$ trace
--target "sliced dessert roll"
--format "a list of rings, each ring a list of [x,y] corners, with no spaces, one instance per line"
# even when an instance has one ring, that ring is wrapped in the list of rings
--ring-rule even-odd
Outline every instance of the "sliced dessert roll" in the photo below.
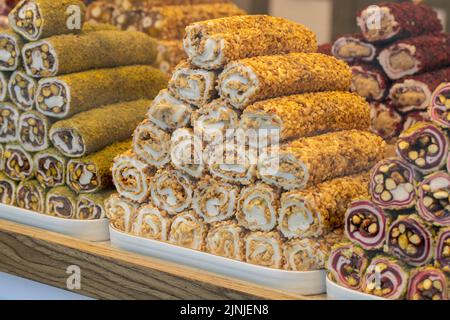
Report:
[[[6,102],[4,103],[0,103],[0,143],[7,143],[17,141],[18,137],[18,127],[20,114],[16,106],[10,103]]]
[[[353,76],[352,80],[351,91],[356,93],[361,96],[364,97],[370,101],[380,101],[384,99],[388,92],[388,88],[389,84],[388,80],[383,71],[376,67],[364,65],[353,65],[351,69]]]
[[[424,267],[422,268],[418,268],[412,271],[408,287],[407,294],[407,300],[449,300],[448,289],[448,282],[445,275],[441,270],[431,267]]]
[[[450,227],[446,227],[441,229],[438,234],[436,238],[436,246],[435,261],[435,265],[448,274],[450,274]]]
[[[377,49],[374,44],[370,43],[363,38],[359,33],[354,35],[346,35],[338,38],[333,44],[331,50],[331,54],[336,57],[340,59],[351,63],[358,62],[372,62],[376,58],[377,54]]]
[[[93,220],[102,219],[106,218],[106,213],[105,200],[109,198],[113,193],[113,191],[108,190],[93,194],[79,194],[76,205],[76,219],[81,220]]]
[[[201,178],[206,168],[206,166],[203,155],[203,142],[198,134],[191,129],[185,128],[178,129],[172,134],[170,152],[171,162],[174,167],[194,178]]]
[[[17,183],[11,179],[5,174],[2,172],[0,172],[0,203],[7,205],[14,205],[16,202],[16,195]]]
[[[46,214],[52,216],[68,219],[76,219],[77,199],[77,195],[71,190],[67,187],[61,186],[49,190],[46,197]]]
[[[65,185],[66,179],[66,168],[67,160],[57,149],[51,148],[40,152],[34,155],[34,165],[36,169],[36,179],[40,182],[42,186],[50,188]]]
[[[205,249],[207,232],[208,232],[208,226],[192,211],[188,211],[178,215],[173,219],[170,230],[168,241],[173,244],[187,248],[195,250],[204,251]]]
[[[21,57],[21,51],[23,44],[23,39],[16,33],[11,30],[0,30],[0,71],[15,71],[20,66],[22,62]]]
[[[133,223],[131,229],[131,233],[137,236],[143,237],[155,240],[163,241],[167,241],[172,221],[169,215],[165,212],[161,210],[150,204],[148,204],[143,206],[138,209],[134,218]]]
[[[440,126],[446,128],[450,128],[450,82],[446,82],[441,84],[434,92],[432,96],[430,106],[428,110],[430,116],[432,120]]]
[[[45,189],[41,186],[37,180],[30,180],[28,181],[23,181],[18,185],[16,193],[16,202],[17,206],[24,209],[33,211],[39,213],[45,213],[46,198],[46,194]]]
[[[48,148],[50,143],[48,135],[49,130],[51,125],[51,121],[45,116],[38,112],[34,111],[28,111],[23,113],[22,113],[19,119],[18,136],[20,143],[26,151],[36,152],[44,150]]]
[[[403,117],[390,103],[372,102],[370,103],[371,113],[371,121],[370,130],[374,133],[380,136],[386,140],[386,141],[390,141],[394,139],[399,135],[403,128]]]
[[[426,221],[436,226],[441,227],[450,226],[450,175],[445,172],[436,172],[426,177],[418,186],[418,198],[416,207],[419,215]]]
[[[16,70],[11,76],[8,85],[8,89],[9,95],[11,99],[20,110],[27,111],[33,109],[34,103],[35,94],[37,86],[37,81],[33,78],[28,75],[22,70]]]
[[[10,74],[5,72],[1,72],[0,70],[0,102],[4,102],[9,100],[8,84],[10,76]]]
[[[235,260],[241,261],[245,261],[245,245],[244,240],[246,233],[245,229],[233,221],[222,221],[224,222],[217,223],[212,226],[209,231],[206,240],[206,251],[213,254]]]
[[[23,149],[24,148],[17,144],[9,144],[5,146],[5,172],[8,177],[16,181],[19,181],[32,179],[35,175],[35,168],[32,155]]]
[[[271,268],[281,269],[283,265],[282,242],[283,244],[282,238],[278,232],[273,231],[271,232],[253,232],[248,234],[245,238],[245,254],[246,262],[253,264]]]
[[[127,200],[114,193],[105,202],[106,215],[110,222],[111,226],[117,229],[117,230],[129,233],[131,232],[132,224],[135,216],[138,209],[138,204]]]
[[[157,167],[162,167],[170,162],[170,151],[171,135],[159,128],[149,120],[145,120],[140,124],[138,125],[133,134],[133,150],[140,159],[150,165]]]

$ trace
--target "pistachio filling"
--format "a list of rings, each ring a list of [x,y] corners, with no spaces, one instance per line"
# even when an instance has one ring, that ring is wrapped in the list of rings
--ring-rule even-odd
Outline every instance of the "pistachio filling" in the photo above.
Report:
[[[8,35],[0,35],[0,67],[4,70],[11,70],[17,67],[20,57],[20,53],[17,46],[16,40],[12,37]]]
[[[39,8],[38,4],[31,1],[27,1],[19,4],[17,8],[13,9],[12,16],[13,25],[23,34],[27,36],[27,38],[35,40],[39,37],[43,24],[43,20]]]
[[[35,159],[36,161],[37,168],[36,175],[36,179],[43,185],[50,188],[58,186],[63,185],[65,181],[65,167],[64,162],[60,159],[54,156],[50,155],[43,155]]]
[[[36,43],[32,43],[25,46],[23,50],[24,54],[24,63],[28,74],[30,74],[34,77],[50,77],[55,75],[57,67],[57,58],[56,54],[54,50],[48,42],[41,41]]]
[[[7,147],[5,151],[5,172],[11,179],[16,180],[24,180],[30,178],[33,173],[32,160],[26,152],[20,148]]]
[[[436,115],[442,121],[447,124],[450,124],[450,89],[444,89],[439,92],[439,94],[433,99],[432,104],[432,113]]]
[[[52,195],[48,197],[47,206],[47,214],[50,215],[58,217],[70,219],[74,216],[75,212],[75,208],[73,206],[72,202],[66,197],[56,195]]]
[[[7,104],[2,104],[0,107],[0,142],[9,142],[13,141],[17,139],[19,114],[13,107]]]
[[[32,79],[25,74],[21,72],[15,72],[11,77],[9,84],[9,91],[11,99],[14,102],[23,110],[30,110],[33,108],[35,93],[36,88],[35,83]]]
[[[67,169],[67,179],[70,186],[74,191],[79,192],[95,192],[99,187],[101,182],[96,165],[93,163],[85,163],[81,161],[74,160],[69,162]]]
[[[6,181],[0,181],[0,202],[3,204],[12,205],[14,201],[14,188],[12,184],[10,182]]]
[[[77,219],[84,220],[91,220],[100,219],[104,217],[105,216],[105,212],[102,206],[101,206],[90,200],[86,198],[81,198],[83,199],[80,199],[77,205]]]
[[[57,129],[51,133],[51,139],[55,147],[59,149],[63,154],[73,157],[77,157],[82,156],[85,152],[85,147],[84,142],[81,136],[75,130],[71,129]]]
[[[17,191],[17,203],[20,208],[37,212],[43,212],[44,208],[43,207],[43,196],[40,192],[37,187],[30,185],[25,185],[19,187]]]
[[[23,114],[19,122],[19,139],[22,144],[26,150],[33,151],[39,151],[48,148],[48,129],[44,119],[37,115],[31,114]]]
[[[53,117],[60,118],[64,116],[68,113],[69,109],[69,101],[68,90],[66,86],[63,82],[55,80],[47,80],[46,82],[42,82],[39,87],[37,91],[36,98],[36,105],[38,110],[46,115]]]

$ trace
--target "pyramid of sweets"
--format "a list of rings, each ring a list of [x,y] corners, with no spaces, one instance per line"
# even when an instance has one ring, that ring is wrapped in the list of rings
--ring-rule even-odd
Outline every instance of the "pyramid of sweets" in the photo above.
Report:
[[[396,144],[397,157],[384,159],[373,167],[370,178],[370,196],[356,200],[349,207],[345,215],[345,233],[347,240],[334,248],[328,262],[328,269],[333,280],[342,286],[389,299],[434,300],[445,300],[449,299],[450,283],[450,182],[449,133],[450,123],[447,117],[450,109],[450,82],[439,86],[432,96],[428,110],[432,122],[418,122],[407,130],[402,132]]]
[[[184,53],[182,41],[185,27],[192,23],[200,21],[224,17],[240,15],[245,13],[229,0],[100,0],[94,1],[87,7],[87,17],[89,21],[93,21],[101,23],[108,23],[117,26],[122,30],[135,30],[143,32],[159,40],[158,47],[157,65],[162,71],[170,73],[177,64],[186,57]]]
[[[369,132],[370,108],[364,98],[350,92],[351,72],[347,64],[333,57],[317,53],[316,35],[306,27],[281,18],[257,15],[216,19],[192,24],[187,27],[184,45],[188,59],[177,66],[167,88],[161,91],[148,111],[146,120],[137,127],[133,136],[133,148],[115,158],[112,173],[117,192],[106,201],[107,214],[115,228],[127,233],[266,267],[299,271],[322,269],[331,246],[342,239],[343,215],[352,198],[368,195],[369,169],[384,156],[386,145],[382,138]]]
[[[442,24],[434,10],[427,5],[408,2],[386,3],[366,7],[358,13],[357,18],[360,34],[343,36],[338,38],[331,47],[323,46],[322,51],[330,50],[331,54],[351,64],[353,73],[352,90],[371,101],[372,125],[372,130],[388,140],[395,141],[401,131],[405,130],[417,122],[429,119],[426,110],[431,98],[432,93],[440,83],[450,81],[450,36],[444,33]]]
[[[156,41],[142,33],[119,31],[114,26],[84,24],[85,5],[79,0],[23,0],[9,14],[10,30],[0,32],[0,138],[1,148],[0,199],[3,204],[12,205],[53,216],[71,219],[96,219],[105,217],[104,200],[110,194],[113,186],[110,168],[113,156],[130,148],[132,131],[144,118],[153,98],[167,85],[167,79],[159,70],[151,66],[156,58]]]

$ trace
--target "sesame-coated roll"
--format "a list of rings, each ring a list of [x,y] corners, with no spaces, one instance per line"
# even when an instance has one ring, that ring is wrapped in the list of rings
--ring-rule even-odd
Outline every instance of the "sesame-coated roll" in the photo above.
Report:
[[[331,179],[361,172],[369,169],[385,156],[386,150],[386,143],[378,136],[368,132],[355,130],[323,134],[325,135],[295,140],[286,145],[282,146],[279,152],[276,150],[260,157],[258,165],[258,176],[266,183],[280,187],[287,190],[305,188]]]
[[[32,155],[23,149],[24,148],[17,144],[7,144],[5,147],[5,167],[4,171],[7,176],[11,179],[16,181],[29,180],[35,176],[35,168]]]
[[[248,234],[245,238],[245,252],[246,262],[253,264],[276,269],[281,269],[283,265],[282,238],[278,232],[274,231],[270,232],[253,232]]]
[[[436,12],[432,7],[421,4],[415,4],[408,2],[400,3],[384,3],[379,5],[366,7],[358,13],[357,21],[360,28],[365,39],[371,42],[386,41],[401,38],[406,38],[422,34],[439,32],[443,29],[442,24]]]
[[[93,194],[82,194],[78,196],[76,207],[76,219],[81,220],[93,220],[102,219],[106,218],[106,213],[105,200],[109,198],[114,192],[110,190],[108,190]]]
[[[156,48],[157,44],[155,40],[140,32],[128,32],[111,30],[84,33],[81,35],[67,35],[52,37],[36,42],[26,44],[23,48],[22,53],[27,73],[31,76],[36,77],[48,77],[94,69],[134,65],[146,65],[151,64],[155,61],[157,52]]]
[[[315,34],[304,26],[282,18],[260,15],[249,15],[245,16],[230,17],[194,23],[186,28],[186,35],[184,39],[184,47],[191,63],[205,69],[218,69],[233,61],[245,58],[300,52],[317,52],[317,42]]]
[[[409,276],[408,270],[397,260],[383,256],[378,256],[373,258],[366,271],[363,277],[361,291],[365,293],[370,294],[387,299],[395,300],[402,299],[406,293]]]
[[[323,236],[335,229],[344,225],[344,218],[347,208],[352,201],[357,198],[368,197],[369,173],[334,179],[302,191],[296,190],[284,193],[281,198],[278,223],[278,228],[286,238],[303,238]]]
[[[7,102],[3,102],[5,103],[0,103],[0,143],[4,143],[13,142],[18,140],[18,134],[19,120],[20,114],[17,107],[11,103]]]
[[[177,130],[172,134],[171,141],[171,146],[170,153],[172,165],[177,169],[187,174],[191,177],[198,179],[203,177],[206,166],[203,155],[203,142],[201,138],[193,129],[187,128],[182,128]]]
[[[21,144],[26,151],[35,152],[41,151],[47,149],[50,143],[48,135],[49,129],[51,125],[51,121],[45,116],[38,112],[34,111],[28,111],[23,113],[22,113],[19,119],[18,139]]]
[[[407,300],[449,300],[448,286],[449,284],[444,273],[440,270],[436,268],[432,267],[424,267],[420,268],[414,269],[411,273],[410,279],[407,291]]]
[[[401,114],[388,102],[370,102],[370,108],[371,120],[370,131],[380,136],[387,141],[394,139],[400,134],[403,128],[403,118]]]
[[[173,73],[171,80],[169,82],[169,89],[174,96],[179,99],[195,106],[202,106],[210,101],[217,96],[216,88],[217,72],[200,69],[193,66],[186,62],[182,62],[177,67]]]
[[[21,55],[21,51],[23,44],[23,39],[19,35],[14,32],[10,30],[0,30],[0,71],[13,71],[17,69],[22,63]]]
[[[106,216],[110,221],[111,226],[112,226],[118,230],[128,233],[131,232],[132,225],[133,221],[138,209],[138,204],[127,200],[114,193],[107,199],[105,201]]]
[[[285,270],[300,271],[311,271],[324,269],[326,264],[326,259],[330,252],[332,247],[343,241],[343,234],[342,229],[336,229],[336,230],[326,235],[322,238],[315,238],[295,239],[288,241],[283,245],[284,267]]]
[[[49,190],[46,197],[46,214],[52,216],[68,219],[76,219],[76,211],[77,195],[67,187],[61,186]]]
[[[138,125],[133,134],[133,149],[139,159],[148,164],[157,167],[162,167],[170,162],[170,146],[171,138],[170,134],[159,128],[148,120],[144,120],[141,124]],[[152,107],[150,113],[154,109]]]
[[[373,202],[384,209],[397,210],[412,208],[416,203],[415,176],[413,169],[409,165],[409,164],[397,158],[389,158],[381,161],[373,167],[371,175],[370,188],[370,192]]]
[[[280,140],[284,141],[302,137],[314,136],[322,133],[353,129],[366,130],[370,124],[370,109],[368,103],[362,98],[357,95],[346,92],[319,92],[288,96],[257,102],[247,107],[244,112],[239,126],[245,130],[259,130],[263,129],[270,130],[281,130]]]
[[[245,257],[244,240],[246,233],[245,229],[233,221],[225,221],[213,225],[209,231],[206,240],[206,252],[231,259],[241,261],[245,261]]]
[[[361,248],[349,243],[342,243],[333,247],[327,262],[327,269],[332,280],[338,284],[347,288],[355,290],[359,290],[361,288],[363,275],[369,263],[369,261],[366,252]]]
[[[50,138],[54,146],[58,149],[65,155],[69,157],[80,157],[88,155],[105,147],[117,141],[122,141],[130,138],[135,128],[144,118],[151,101],[147,100],[135,100],[137,101],[126,102],[105,106],[97,108],[77,114],[69,119],[61,120],[52,125],[50,132]]]
[[[365,98],[370,101],[380,101],[385,98],[388,92],[389,83],[387,78],[383,71],[376,67],[365,65],[356,65],[351,67],[352,75],[353,73],[352,84],[350,90]]]
[[[434,92],[432,96],[430,106],[428,112],[433,122],[444,128],[450,128],[450,82],[446,82],[441,84]]]
[[[41,186],[37,180],[30,180],[28,181],[23,181],[18,185],[16,193],[16,203],[18,207],[40,213],[45,213],[45,209],[46,195],[45,189]]]
[[[439,227],[443,227],[450,226],[450,175],[447,173],[442,171],[440,172],[436,172],[426,177],[420,183],[417,189],[418,198],[416,207],[419,215],[426,221]]]
[[[79,0],[23,0],[9,13],[9,22],[13,30],[29,41],[35,41],[39,39],[55,35],[74,33],[80,32],[84,22],[85,14],[85,6],[83,2]]]
[[[350,88],[352,76],[349,66],[344,62],[332,57],[317,53],[293,53],[285,55],[255,57],[236,61],[229,64],[221,74],[218,81],[219,94],[237,109],[243,109],[256,101],[283,96],[307,92],[330,91],[346,91]]]
[[[450,56],[448,52],[450,48],[450,35],[443,34],[441,35],[426,35],[399,41],[382,50],[378,58],[380,64],[389,78],[393,80],[397,80],[406,76],[424,72],[450,65]]]
[[[66,183],[71,189],[78,193],[94,193],[112,187],[113,183],[111,173],[111,164],[116,156],[125,152],[131,148],[131,140],[127,140],[122,142],[117,142],[97,152],[85,157],[70,160],[67,165],[67,174]]]
[[[66,168],[67,160],[57,149],[51,148],[40,152],[34,155],[34,165],[36,169],[36,179],[40,182],[42,186],[50,188],[65,185],[66,179]]]
[[[10,74],[6,72],[0,72],[0,102],[10,101],[9,100],[8,84],[9,82]]]
[[[33,78],[29,76],[22,70],[16,70],[11,76],[9,80],[8,87],[9,96],[12,102],[20,109],[24,111],[28,111],[33,109],[35,100],[34,100],[37,87],[37,81]]]
[[[356,200],[351,203],[346,212],[344,221],[345,223],[345,235],[349,240],[367,250],[375,250],[382,249],[385,243],[387,229],[390,222],[390,218],[383,209],[382,209],[369,200]]]
[[[441,229],[438,234],[436,238],[436,246],[435,261],[435,265],[448,274],[450,274],[450,227],[446,227]]]
[[[93,22],[103,24],[103,23],[108,24],[113,24],[114,17],[118,14],[119,10],[117,6],[113,2],[109,1],[94,1],[87,6],[86,11],[86,21]]]
[[[6,176],[3,172],[0,172],[0,202],[1,204],[10,205],[14,205],[16,202],[16,193],[17,183],[11,179]]]
[[[415,214],[412,215],[400,216],[393,222],[389,228],[386,243],[387,252],[400,259],[411,266],[423,266],[430,262],[434,254],[434,240],[431,228],[418,216]]]
[[[36,107],[38,111],[47,116],[59,119],[68,118],[75,114],[95,108],[100,106],[142,99],[152,99],[158,94],[159,90],[165,87],[167,83],[166,78],[160,71],[150,66],[126,66],[117,68],[94,70],[71,74],[55,78],[43,79],[39,81],[39,85],[36,94]]]
[[[160,40],[157,47],[158,53],[155,64],[162,72],[170,74],[174,68],[184,59],[186,59],[186,55],[184,51],[182,41],[177,39],[178,40]]]
[[[397,155],[418,171],[425,174],[433,172],[445,166],[447,160],[449,148],[449,142],[445,132],[438,127],[428,122],[418,122],[406,131],[401,134],[396,145]]]
[[[117,156],[114,160],[112,168],[112,174],[113,182],[119,194],[123,197],[139,203],[145,202],[148,198],[150,193],[150,188],[149,186],[153,171],[147,164],[139,160],[132,151],[128,151],[123,154]]]
[[[208,230],[208,225],[203,222],[193,211],[187,211],[176,216],[173,220],[170,229],[169,237],[168,239],[169,243],[191,249],[195,250],[204,251],[206,243],[206,237]]]
[[[346,61],[350,63],[359,62],[372,62],[376,57],[378,52],[376,47],[372,44],[368,42],[363,39],[362,35],[358,34],[354,35],[348,35],[340,37],[333,43],[331,51],[332,55],[342,60]]]
[[[137,211],[133,221],[131,229],[131,233],[137,236],[162,241],[167,241],[172,221],[172,218],[165,212],[157,208],[151,204],[146,204],[148,205],[141,206]]]

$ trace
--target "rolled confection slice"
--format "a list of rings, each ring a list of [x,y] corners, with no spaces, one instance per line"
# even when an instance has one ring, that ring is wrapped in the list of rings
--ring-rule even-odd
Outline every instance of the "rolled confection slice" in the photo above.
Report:
[[[218,84],[219,94],[237,109],[243,109],[254,102],[266,99],[307,92],[330,91],[346,91],[350,88],[352,76],[349,66],[344,62],[332,57],[317,53],[291,53],[286,55],[266,56],[257,57],[240,60],[228,64],[219,77]]]
[[[8,90],[11,101],[15,103],[18,108],[24,111],[28,111],[32,109],[34,105],[34,101],[37,85],[37,81],[33,78],[29,76],[22,70],[16,70],[11,76],[8,85]]]
[[[188,176],[170,168],[160,169],[152,179],[150,185],[151,202],[162,210],[166,211],[169,215],[177,215],[191,208],[192,204],[194,186]]]
[[[370,185],[370,192],[373,202],[380,207],[384,209],[397,210],[412,208],[416,203],[415,176],[413,169],[405,162],[397,158],[388,158],[381,161],[372,169]]]
[[[33,77],[49,77],[95,69],[134,65],[147,65],[151,64],[155,61],[157,52],[156,47],[157,45],[155,40],[140,32],[128,32],[112,30],[90,32],[79,35],[65,35],[44,39],[40,41],[29,43],[23,47],[22,52],[25,67],[28,74]]]
[[[192,206],[196,213],[207,223],[213,223],[231,219],[235,216],[237,206],[237,202],[239,194],[239,187],[229,184],[217,179],[214,179],[209,176],[205,176],[202,180],[198,181],[193,196],[193,204]]]
[[[426,221],[440,227],[450,226],[450,176],[447,172],[436,172],[424,178],[424,180],[418,185],[418,198],[416,207],[419,215]]]
[[[216,85],[217,77],[217,72],[197,68],[186,62],[181,62],[174,71],[171,79],[169,82],[169,89],[174,96],[179,99],[195,106],[202,106],[217,97]]]
[[[439,32],[443,29],[442,24],[435,10],[430,6],[422,4],[415,4],[408,2],[400,3],[383,3],[376,6],[369,6],[365,8],[358,13],[357,21],[363,35],[370,42],[386,41],[401,38],[405,38],[422,34]],[[373,23],[379,20],[379,27]]]
[[[335,231],[326,235],[322,238],[293,239],[283,244],[284,268],[285,270],[298,271],[309,271],[320,270],[325,268],[327,256],[330,254],[332,247],[343,240],[343,234],[342,229],[336,229]]]
[[[142,203],[148,199],[150,192],[149,182],[152,177],[152,169],[145,163],[139,160],[132,151],[128,151],[123,154],[116,157],[112,167],[112,174],[113,182],[117,190],[120,195],[135,202]]]
[[[46,214],[52,216],[68,219],[76,219],[77,201],[77,195],[71,190],[68,187],[62,186],[48,190],[46,198]]]
[[[18,131],[20,112],[19,114],[18,108],[11,103],[7,102],[3,102],[5,103],[0,103],[0,143],[7,143],[17,141],[18,137]]]
[[[430,117],[427,111],[414,111],[403,115],[403,128],[402,132],[405,131],[409,129],[417,123],[420,122],[432,122]]]
[[[16,193],[16,203],[18,207],[40,213],[45,213],[46,195],[45,189],[41,186],[37,180],[31,180],[27,181],[23,181],[18,185]]]
[[[387,141],[389,141],[397,137],[401,133],[403,126],[403,118],[401,114],[397,112],[395,108],[388,102],[371,102],[370,105],[371,123],[370,127],[370,131],[380,136]]]
[[[186,35],[184,39],[184,47],[191,63],[201,68],[208,69],[218,69],[233,61],[245,58],[299,52],[317,52],[317,40],[315,34],[304,26],[282,18],[260,15],[249,15],[247,16],[237,16],[194,23],[186,28]]]
[[[185,54],[182,41],[177,39],[178,40],[160,40],[158,43],[158,54],[156,60],[156,65],[159,69],[165,73],[170,74],[177,65],[184,59],[187,59]]]
[[[17,181],[27,180],[32,179],[35,175],[35,168],[32,155],[23,149],[24,148],[17,144],[7,144],[5,147],[5,174],[11,179]]]
[[[245,229],[233,221],[224,221],[213,225],[209,230],[206,240],[206,252],[231,259],[241,261],[245,261],[245,257],[244,240],[246,233]]]
[[[11,30],[0,30],[0,71],[13,71],[17,69],[22,63],[21,56],[21,51],[23,44],[23,39],[17,34]]]
[[[380,101],[384,99],[388,93],[389,81],[386,76],[382,70],[376,67],[365,65],[355,65],[351,67],[352,75],[353,73],[352,84],[350,90],[367,99],[371,101]]]
[[[11,179],[5,174],[2,172],[0,172],[0,202],[1,204],[10,205],[14,205],[16,202],[16,193],[17,183]]]
[[[282,238],[278,232],[273,231],[271,232],[250,232],[245,238],[245,254],[246,262],[253,264],[271,268],[281,269],[283,265],[282,242],[283,244]]]
[[[450,62],[450,58],[447,53],[450,46],[450,35],[441,34],[443,35],[424,35],[396,42],[383,50],[381,52],[378,58],[380,64],[389,78],[393,80],[397,80],[406,76],[425,72],[448,66]]]
[[[97,152],[85,157],[70,160],[67,165],[67,174],[66,181],[68,186],[74,191],[78,193],[95,193],[101,190],[107,189],[113,186],[113,183],[111,169],[111,164],[116,156],[125,152],[131,148],[131,140],[126,140],[126,141],[114,143],[111,145]]]
[[[113,193],[114,192],[109,190],[101,192],[94,194],[79,194],[76,205],[76,219],[81,220],[93,220],[102,219],[106,218],[106,213],[105,200],[109,198]]]
[[[428,110],[430,116],[432,121],[440,126],[444,128],[450,128],[450,82],[446,82],[441,84],[434,92],[432,96],[430,106]]]
[[[402,299],[406,293],[409,279],[409,272],[402,266],[400,262],[394,259],[383,256],[375,256],[369,265],[363,277],[361,291],[365,293],[370,294],[387,299],[396,300]]]
[[[448,288],[448,282],[445,275],[441,270],[431,267],[425,267],[421,268],[414,269],[411,273],[410,279],[407,291],[407,300],[449,300]]]
[[[389,97],[394,105],[403,112],[408,112],[416,110],[422,111],[427,109],[430,104],[432,95],[435,89],[442,83],[450,81],[450,68],[445,68],[439,70],[413,76],[409,76],[402,79],[393,84],[389,93]]]
[[[137,101],[126,102],[104,106],[77,114],[69,119],[61,120],[57,122],[51,127],[49,135],[53,145],[67,157],[75,158],[85,156],[97,151],[117,141],[123,141],[130,138],[134,130],[144,118],[151,101],[147,100],[135,100]]]
[[[448,274],[450,274],[450,227],[446,227],[441,229],[438,234],[436,238],[436,246],[435,261],[435,265]]]
[[[198,179],[202,177],[206,168],[203,153],[203,142],[201,138],[193,129],[183,128],[177,130],[172,134],[170,152],[171,160],[171,164],[177,169],[187,174],[191,177]]]
[[[302,238],[317,237],[325,235],[335,229],[344,225],[344,219],[347,208],[354,198],[368,197],[369,173],[364,174],[335,179],[326,182],[302,191],[296,190],[284,193],[281,198],[281,202],[279,211],[278,228],[285,238]]]
[[[281,134],[280,140],[284,141],[302,137],[306,137],[328,132],[354,129],[365,130],[370,126],[370,109],[367,102],[362,98],[355,94],[344,92],[320,92],[288,96],[257,102],[247,107],[244,111],[241,118],[240,127],[246,130],[279,130]]]
[[[132,202],[120,197],[118,194],[112,194],[105,202],[106,215],[110,222],[111,226],[122,232],[130,233],[131,231],[133,221],[138,209],[139,204]]]
[[[48,148],[50,143],[48,135],[49,130],[51,125],[51,121],[45,116],[38,112],[34,111],[28,111],[21,114],[19,121],[18,135],[20,143],[26,151],[32,152],[36,152],[44,150]]]
[[[36,172],[36,179],[40,182],[42,186],[50,188],[65,185],[66,179],[66,168],[67,160],[57,149],[51,148],[40,152],[34,155],[34,164]]]
[[[428,122],[421,122],[417,123],[401,134],[396,144],[397,155],[419,172],[426,174],[436,171],[445,166],[447,160],[449,149],[449,142],[445,132],[438,127]]]
[[[385,243],[387,231],[390,221],[390,217],[378,206],[369,200],[355,200],[350,205],[345,215],[345,235],[349,240],[367,250],[375,250],[382,249]]]
[[[279,191],[274,188],[262,183],[256,184],[243,188],[239,196],[238,203],[238,208],[236,212],[236,217],[239,224],[245,228],[252,231],[262,231],[267,232],[271,231],[276,227],[278,218],[278,211],[280,206]]]
[[[0,70],[0,102],[2,102],[9,101],[8,84],[10,75],[8,74],[10,73],[2,72]]]
[[[203,251],[205,250],[207,231],[208,233],[208,225],[203,222],[193,211],[187,211],[176,216],[173,220],[171,225],[168,239],[169,243],[191,249],[196,250]]]
[[[369,263],[369,261],[366,252],[361,248],[349,243],[344,243],[334,246],[330,254],[327,263],[327,269],[332,280],[338,284],[347,288],[355,290],[359,290],[361,288],[363,275]]]
[[[113,18],[112,24],[116,26],[121,30],[130,31],[142,31],[141,23],[144,17],[145,12],[141,10],[136,10],[120,11],[120,9]]]
[[[282,146],[279,151],[275,149],[259,157],[258,170],[258,175],[264,182],[288,190],[305,188],[335,178],[350,175],[368,170],[385,156],[386,150],[386,143],[377,135],[365,131],[352,130],[324,134],[324,135],[296,140]]]
[[[171,139],[171,135],[159,128],[149,120],[145,120],[140,124],[138,125],[133,134],[133,149],[137,156],[143,161],[148,164],[159,168],[164,166],[170,162]],[[150,112],[155,109],[152,107]]]
[[[167,82],[165,76],[158,70],[150,66],[129,66],[106,69],[94,70],[71,74],[54,78],[43,79],[39,81],[39,85],[36,94],[36,107],[38,111],[47,116],[54,118],[61,119],[68,118],[75,114],[101,106],[141,99],[152,99],[158,94],[159,90],[165,87]]]
[[[57,1],[51,0],[23,0],[9,13],[9,21],[10,25],[16,32],[29,41],[33,41],[54,35],[77,33],[81,31],[84,22],[85,14],[85,6],[82,0],[61,0]]]
[[[157,208],[151,204],[147,204],[139,208],[136,213],[132,226],[131,233],[137,236],[151,239],[161,241],[168,241],[169,232],[171,227],[172,219],[167,213]]]
[[[434,239],[431,230],[416,214],[406,216],[401,216],[394,221],[389,228],[386,243],[387,252],[400,259],[411,266],[424,266],[431,260],[434,254]]]
[[[367,42],[359,33],[354,35],[347,35],[340,37],[333,43],[331,51],[332,55],[340,59],[351,63],[358,62],[371,62],[376,59],[377,53],[377,49],[374,44]]]
[[[86,20],[92,22],[103,24],[103,23],[108,24],[113,24],[114,18],[119,12],[119,8],[113,2],[109,1],[94,1],[87,6],[86,11]]]

